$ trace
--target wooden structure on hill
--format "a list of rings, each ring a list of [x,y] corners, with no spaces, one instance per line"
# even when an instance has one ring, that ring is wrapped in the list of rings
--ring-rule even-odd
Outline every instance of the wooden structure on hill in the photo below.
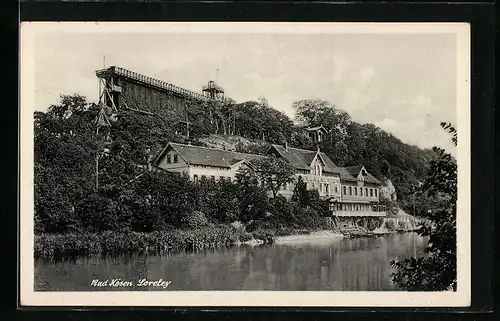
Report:
[[[95,71],[96,75],[99,79],[100,83],[100,102],[107,106],[110,111],[117,112],[121,109],[133,110],[139,112],[150,115],[178,115],[180,118],[185,119],[186,110],[191,102],[201,102],[214,100],[225,101],[224,89],[218,85],[213,81],[209,81],[207,85],[203,86],[202,91],[199,93],[150,77],[116,66],[111,67]]]

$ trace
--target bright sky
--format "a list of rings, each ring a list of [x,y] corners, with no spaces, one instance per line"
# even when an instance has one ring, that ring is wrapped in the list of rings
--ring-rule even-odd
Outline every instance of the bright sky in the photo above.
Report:
[[[57,103],[61,94],[79,93],[94,102],[98,96],[98,82],[94,71],[105,66],[116,65],[196,91],[201,91],[201,86],[217,76],[218,83],[225,88],[226,95],[240,102],[265,96],[271,105],[293,117],[292,102],[296,100],[317,98],[326,100],[347,111],[356,122],[374,124],[393,134],[405,142],[423,147],[441,146],[455,154],[449,135],[441,129],[439,123],[445,121],[457,124],[456,85],[457,62],[456,36],[452,34],[338,34],[228,33],[224,34],[174,33],[139,34],[135,33],[92,33],[58,32],[37,35],[35,39],[35,64],[36,110],[45,110],[51,104]]]

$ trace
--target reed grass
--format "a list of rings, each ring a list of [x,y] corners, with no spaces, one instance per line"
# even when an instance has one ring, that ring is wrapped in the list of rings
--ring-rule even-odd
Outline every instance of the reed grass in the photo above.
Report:
[[[193,230],[154,231],[149,233],[137,232],[119,232],[111,231],[96,233],[81,233],[47,234],[35,235],[34,259],[42,259],[55,260],[70,257],[87,257],[101,255],[116,255],[130,253],[159,253],[185,251],[194,251],[235,245],[240,240],[240,234],[234,227],[224,225]]]

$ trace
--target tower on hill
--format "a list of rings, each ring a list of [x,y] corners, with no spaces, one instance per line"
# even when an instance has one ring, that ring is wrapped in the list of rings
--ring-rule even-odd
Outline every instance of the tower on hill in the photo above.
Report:
[[[214,81],[210,80],[207,85],[202,86],[202,91],[206,97],[213,99],[222,100],[224,99],[224,89],[220,86]]]

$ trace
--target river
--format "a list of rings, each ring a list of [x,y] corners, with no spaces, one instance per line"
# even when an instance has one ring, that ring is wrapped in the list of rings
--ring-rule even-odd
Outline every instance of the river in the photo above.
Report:
[[[243,246],[219,249],[194,253],[178,253],[164,256],[140,255],[100,258],[84,258],[73,260],[55,262],[35,261],[35,291],[75,291],[124,290],[128,291],[143,290],[173,291],[208,290],[279,290],[283,291],[300,290],[323,291],[391,291],[398,290],[391,282],[389,262],[413,256],[422,256],[428,240],[413,233],[387,235],[375,238],[343,239],[320,239],[282,244],[255,246]],[[133,282],[134,286],[128,287],[97,287],[91,285],[93,279],[104,280],[120,279]],[[135,287],[138,279],[171,281],[168,287]]]

